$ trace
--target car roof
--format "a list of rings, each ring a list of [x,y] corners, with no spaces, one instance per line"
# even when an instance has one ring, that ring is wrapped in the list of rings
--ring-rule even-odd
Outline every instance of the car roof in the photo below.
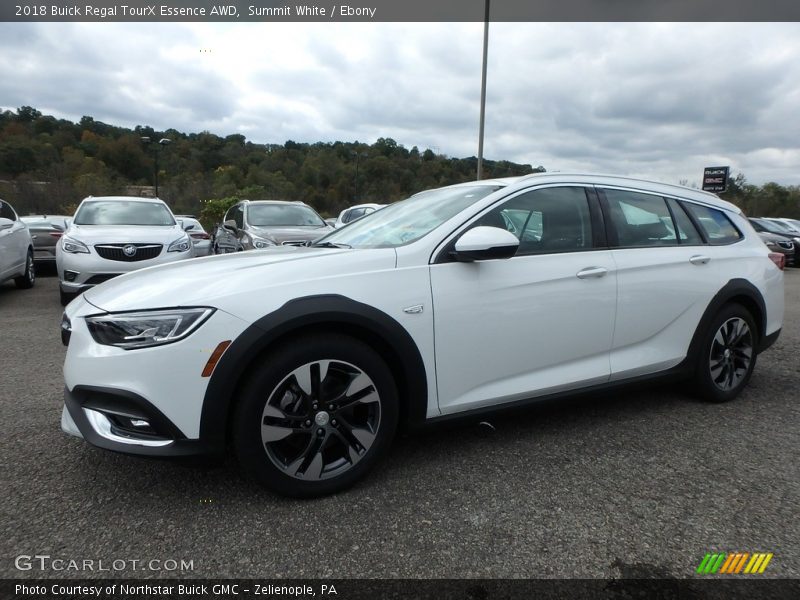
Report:
[[[150,198],[134,196],[89,196],[84,199],[83,202],[101,201],[133,201],[157,204],[166,204],[164,201],[158,198]]]
[[[296,205],[309,206],[307,204],[301,201],[275,200],[255,200],[245,199],[240,202],[255,204],[275,204],[285,205],[287,204]]]
[[[477,184],[494,185],[500,185],[506,187],[524,187],[532,183],[565,183],[588,184],[617,187],[640,188],[645,191],[659,193],[669,196],[677,196],[739,214],[742,210],[735,205],[720,198],[712,193],[685,186],[626,176],[590,173],[553,171],[544,173],[535,173],[522,176],[490,179],[460,183],[456,186],[473,186]]]

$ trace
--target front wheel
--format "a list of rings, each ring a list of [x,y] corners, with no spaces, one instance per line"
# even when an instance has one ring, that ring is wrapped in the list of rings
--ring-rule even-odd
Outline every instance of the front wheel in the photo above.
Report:
[[[35,269],[33,252],[29,250],[26,257],[26,266],[23,275],[15,278],[14,281],[17,288],[24,289],[29,289],[33,287],[35,283]]]
[[[739,304],[731,304],[724,307],[714,319],[706,333],[698,359],[694,380],[699,394],[705,399],[715,402],[723,402],[734,399],[747,384],[755,367],[757,356],[756,352],[758,335],[754,320],[749,311]]]
[[[339,334],[301,336],[264,357],[256,367],[245,385],[234,415],[233,444],[238,459],[245,471],[264,486],[280,494],[297,497],[314,497],[334,493],[349,487],[365,475],[387,451],[396,430],[398,418],[398,402],[395,382],[387,365],[369,346],[355,339]]]

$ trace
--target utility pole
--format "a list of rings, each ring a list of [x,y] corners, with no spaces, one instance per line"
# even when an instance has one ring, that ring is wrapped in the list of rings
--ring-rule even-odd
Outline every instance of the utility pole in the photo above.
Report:
[[[485,17],[484,28],[483,51],[482,73],[481,94],[478,155],[477,174],[477,180],[481,180],[483,175],[483,156],[486,94],[487,70],[488,44],[489,21],[490,13],[490,0],[485,0]]]

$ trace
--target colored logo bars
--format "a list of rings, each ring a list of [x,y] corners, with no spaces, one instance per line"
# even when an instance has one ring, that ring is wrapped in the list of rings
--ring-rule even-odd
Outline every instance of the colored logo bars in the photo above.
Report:
[[[706,553],[696,571],[699,574],[762,574],[773,557],[773,553],[749,553],[745,552],[735,553]]]

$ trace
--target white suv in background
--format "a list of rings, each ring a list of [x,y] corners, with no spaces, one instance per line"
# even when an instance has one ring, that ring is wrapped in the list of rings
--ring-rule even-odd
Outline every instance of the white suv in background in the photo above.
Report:
[[[60,284],[61,304],[65,305],[77,295],[95,285],[127,272],[155,265],[181,260],[193,256],[191,239],[177,222],[168,206],[162,200],[121,196],[117,197],[89,197],[83,200],[77,210],[70,226],[62,237],[56,248],[56,261]]]
[[[11,205],[0,199],[0,283],[13,278],[17,287],[22,289],[31,288],[35,282],[34,251],[30,233],[25,223],[20,219]]]
[[[699,190],[620,177],[557,173],[467,183],[425,192],[380,210],[305,247],[279,247],[270,252],[248,252],[159,267],[111,281],[69,304],[62,322],[62,337],[68,347],[64,369],[66,384],[62,429],[102,448],[142,455],[175,456],[233,451],[251,476],[272,490],[293,496],[315,496],[340,490],[360,479],[386,451],[398,428],[644,379],[691,378],[696,394],[716,403],[733,399],[748,382],[758,357],[780,334],[784,309],[782,259],[771,254],[737,207]]]

